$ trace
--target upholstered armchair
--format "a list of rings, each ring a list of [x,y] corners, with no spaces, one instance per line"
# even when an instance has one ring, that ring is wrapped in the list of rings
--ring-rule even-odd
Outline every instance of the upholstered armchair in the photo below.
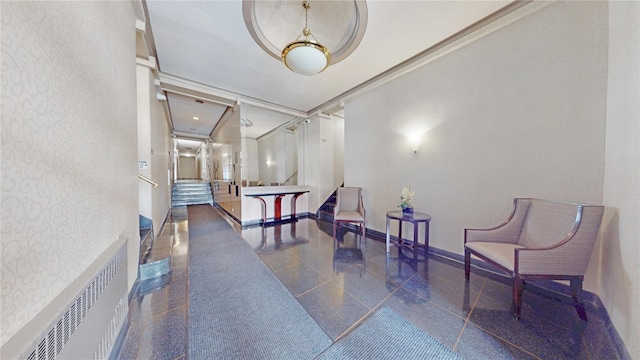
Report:
[[[584,277],[598,233],[604,210],[604,206],[598,206],[522,198],[516,198],[510,215],[504,223],[496,227],[488,229],[465,229],[465,278],[469,280],[470,272],[471,254],[496,266],[510,275],[513,279],[513,300],[515,317],[519,318],[521,314],[522,297],[524,281],[530,279],[570,280],[571,296],[576,306],[582,305],[580,297]]]
[[[340,223],[353,223],[358,225],[363,240],[365,237],[365,211],[362,198],[362,189],[359,187],[340,187],[337,189],[336,204],[334,208],[333,233],[333,237],[336,238],[336,234]]]

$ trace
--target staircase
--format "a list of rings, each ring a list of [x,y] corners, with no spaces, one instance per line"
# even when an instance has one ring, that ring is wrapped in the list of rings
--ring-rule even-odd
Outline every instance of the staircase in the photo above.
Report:
[[[320,207],[317,212],[317,218],[328,222],[333,223],[333,218],[334,208],[336,204],[337,188]]]
[[[174,183],[172,191],[172,207],[175,207],[198,204],[209,204],[213,205],[213,197],[210,183],[206,181],[180,180]]]

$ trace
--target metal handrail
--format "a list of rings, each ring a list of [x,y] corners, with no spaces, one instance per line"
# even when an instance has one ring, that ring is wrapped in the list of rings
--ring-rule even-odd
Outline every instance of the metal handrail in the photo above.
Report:
[[[158,187],[158,184],[152,180],[140,174],[138,174],[138,178],[145,181],[146,182],[150,184],[155,188],[156,187]]]
[[[298,174],[298,171],[295,171],[290,177],[285,180],[282,184],[283,185],[287,184],[292,178]]]

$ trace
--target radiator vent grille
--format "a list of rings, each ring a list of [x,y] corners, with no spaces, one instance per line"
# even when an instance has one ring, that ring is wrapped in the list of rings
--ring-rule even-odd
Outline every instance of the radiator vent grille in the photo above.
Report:
[[[24,358],[28,360],[55,360],[83,320],[91,308],[100,297],[111,281],[120,270],[126,271],[127,255],[126,242],[98,274],[62,315],[55,325],[45,333],[35,349]],[[115,314],[108,327],[103,338],[97,346],[95,359],[103,359],[108,358],[111,347],[115,341],[120,327],[126,318],[128,311],[127,297],[126,293],[115,310]]]
[[[94,355],[94,360],[106,359],[109,357],[112,346],[115,342],[118,336],[121,324],[125,321],[128,313],[128,304],[126,296],[125,298],[121,299],[115,311],[115,315],[110,322],[108,328],[102,338]]]

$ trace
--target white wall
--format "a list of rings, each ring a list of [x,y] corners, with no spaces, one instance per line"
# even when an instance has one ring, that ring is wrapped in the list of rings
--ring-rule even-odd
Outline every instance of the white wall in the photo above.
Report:
[[[247,180],[247,185],[251,181],[258,181],[260,178],[258,154],[258,149],[257,140],[253,139],[243,138],[242,143],[243,150],[242,151],[243,155],[242,160],[242,179]]]
[[[608,215],[603,222],[605,236],[600,244],[601,248],[600,259],[602,263],[598,292],[617,330],[625,341],[630,354],[640,357],[640,308],[637,303],[640,298],[640,241],[638,241],[640,232],[640,32],[640,2],[610,2],[609,7],[609,70],[604,179],[604,203],[608,208]]]
[[[332,116],[333,134],[333,185],[334,189],[340,186],[344,181],[344,136],[345,122],[343,118]]]
[[[335,179],[334,154],[336,148],[335,141],[346,142],[347,140],[341,138],[335,140],[335,135],[341,133],[335,129],[334,117],[322,114],[316,114],[310,118],[308,123],[301,124],[298,130],[300,134],[298,143],[301,147],[302,169],[299,168],[299,184],[308,185],[311,191],[309,195],[309,211],[315,213],[322,204],[335,190],[338,185],[331,182]],[[345,162],[345,169],[348,165]]]
[[[2,21],[1,74],[2,171],[1,302],[1,340],[3,345],[78,277],[120,237],[129,238],[129,289],[135,281],[139,248],[136,125],[135,16],[131,2],[1,2]],[[51,324],[35,324],[43,327]]]
[[[463,228],[498,225],[509,214],[513,197],[522,196],[591,203],[602,203],[607,56],[606,3],[561,3],[552,5],[509,26],[476,41],[429,64],[346,103],[345,146],[345,186],[363,186],[368,214],[367,226],[384,232],[386,211],[396,209],[402,186],[411,186],[416,193],[414,203],[416,210],[432,214],[431,245],[457,253],[463,253]],[[416,155],[411,150],[406,135],[423,131],[422,144]]]
[[[172,166],[173,150],[171,135],[171,129],[163,108],[163,104],[154,96],[155,92],[150,93],[151,99],[151,177],[159,186],[153,189],[153,217],[154,229],[158,235],[162,229],[162,226],[171,208],[171,184],[169,180],[169,172]]]
[[[148,178],[151,178],[151,117],[150,112],[152,100],[150,94],[155,86],[153,76],[149,67],[138,64],[136,68],[137,110],[137,137],[138,161],[146,163],[147,169],[138,168],[138,173]],[[138,181],[138,198],[139,214],[152,220],[153,215],[152,186],[144,181]]]
[[[284,132],[276,132],[257,140],[258,154],[258,165],[260,176],[260,180],[264,182],[265,185],[270,185],[271,182],[275,182],[284,181],[285,163],[285,156],[286,146]]]
[[[144,65],[137,65],[136,71],[137,83],[137,98],[138,160],[147,161],[148,169],[138,169],[139,173],[149,178],[159,185],[155,188],[143,181],[138,181],[139,197],[139,213],[153,221],[155,234],[159,233],[170,208],[171,196],[171,190],[168,178],[168,172],[172,165],[172,147],[170,135],[171,131],[161,102],[156,98],[157,90],[155,84],[154,70]]]
[[[289,130],[285,130],[284,133],[285,145],[284,158],[284,162],[283,177],[276,180],[281,184],[288,180],[289,180],[288,185],[297,185],[296,177],[291,178],[298,170],[298,140],[297,133],[293,131]]]
[[[178,169],[178,179],[196,179],[196,158],[193,156],[179,156]]]

